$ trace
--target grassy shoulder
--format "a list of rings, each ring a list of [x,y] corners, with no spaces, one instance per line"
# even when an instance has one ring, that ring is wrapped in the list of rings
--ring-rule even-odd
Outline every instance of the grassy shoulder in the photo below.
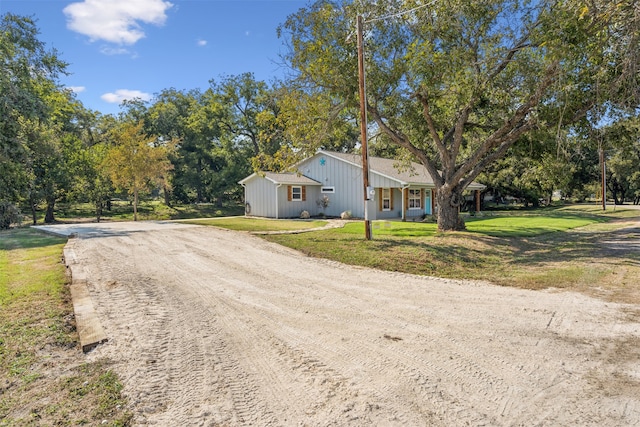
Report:
[[[243,217],[225,217],[223,218],[191,219],[181,221],[181,222],[199,225],[214,226],[239,231],[264,232],[267,231],[282,231],[305,230],[326,226],[328,221],[316,220],[281,220],[259,219]]]
[[[640,288],[636,278],[640,276],[640,254],[610,242],[640,237],[631,227],[640,220],[640,211],[620,209],[603,211],[593,206],[570,206],[558,208],[490,214],[467,218],[467,232],[439,234],[435,223],[377,221],[373,223],[373,241],[365,241],[363,222],[348,223],[344,228],[322,230],[299,234],[265,235],[265,239],[296,249],[311,256],[327,258],[349,264],[437,277],[485,280],[500,285],[531,289],[564,288],[621,302],[640,303]]]
[[[124,426],[130,424],[131,414],[123,409],[126,403],[121,395],[122,386],[112,371],[103,363],[87,363],[80,349],[73,319],[73,310],[65,275],[65,268],[61,261],[62,249],[66,241],[27,228],[0,232],[0,426],[100,424],[106,419],[105,425]]]
[[[138,207],[138,220],[173,220],[220,217],[244,215],[244,208],[242,204],[232,203],[227,203],[222,206],[208,203],[198,204],[177,204],[169,207],[162,201],[158,199],[142,200]],[[55,213],[56,222],[71,222],[92,221],[96,220],[95,207],[89,203],[57,203]],[[110,209],[104,209],[101,216],[102,221],[132,221],[134,217],[133,207],[132,203],[126,200],[113,200]],[[37,213],[37,223],[43,223],[44,213],[41,208]],[[24,217],[24,223],[31,223],[31,217]],[[24,210],[22,214],[28,214]]]

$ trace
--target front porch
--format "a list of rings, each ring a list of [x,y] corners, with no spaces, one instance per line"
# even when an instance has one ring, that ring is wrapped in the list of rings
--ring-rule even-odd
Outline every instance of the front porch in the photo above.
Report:
[[[423,186],[408,186],[397,188],[376,188],[376,211],[372,218],[377,219],[401,219],[402,221],[413,220],[429,215],[435,215],[437,212],[437,207],[434,188]],[[481,203],[480,190],[471,190],[476,212],[481,212]]]

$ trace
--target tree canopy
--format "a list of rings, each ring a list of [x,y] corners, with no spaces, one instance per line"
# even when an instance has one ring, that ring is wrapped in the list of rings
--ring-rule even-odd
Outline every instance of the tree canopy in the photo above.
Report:
[[[0,23],[0,227],[6,228],[20,216],[17,207],[31,211],[35,223],[38,209],[45,208],[45,221],[54,221],[54,208],[59,201],[92,202],[98,219],[113,197],[129,191],[135,202],[141,190],[156,194],[163,189],[166,204],[237,201],[243,196],[238,181],[254,170],[282,170],[319,148],[347,152],[358,150],[359,106],[355,19],[363,15],[370,147],[373,154],[423,162],[432,175],[437,189],[438,223],[442,231],[464,228],[457,211],[461,193],[473,179],[488,184],[497,195],[512,195],[534,205],[558,189],[579,199],[595,194],[599,178],[598,152],[605,153],[608,191],[617,203],[640,200],[638,161],[639,73],[639,9],[633,0],[512,0],[448,1],[395,0],[382,1],[317,1],[291,15],[277,30],[292,48],[283,58],[292,71],[286,80],[269,83],[256,80],[251,73],[210,79],[207,90],[163,88],[151,101],[126,100],[119,115],[103,115],[87,110],[70,91],[59,84],[59,76],[67,72],[67,64],[40,40],[34,18],[4,14]]]
[[[140,193],[164,182],[167,178],[167,174],[171,166],[169,161],[166,146],[154,146],[155,137],[145,135],[142,130],[143,123],[136,124],[126,123],[113,131],[112,136],[114,144],[107,153],[102,164],[116,187],[126,191],[134,197],[133,203],[134,207],[134,220],[137,220],[137,207]]]
[[[309,107],[299,108],[290,125],[308,123],[308,117],[322,113],[324,121],[344,119],[346,110],[354,110],[358,105],[356,45],[352,42],[356,15],[363,15],[365,20],[367,111],[373,125],[371,130],[407,151],[425,165],[436,185],[439,229],[444,230],[462,229],[464,225],[457,213],[461,192],[490,165],[504,157],[510,148],[533,130],[553,131],[559,127],[568,127],[586,119],[595,120],[638,107],[638,86],[639,18],[634,1],[583,1],[455,0],[428,2],[397,0],[383,2],[347,1],[339,2],[319,1],[291,16],[280,28],[281,34],[289,40],[291,48],[285,59],[297,73],[298,103]],[[299,142],[307,148],[322,141],[322,135],[311,135]]]

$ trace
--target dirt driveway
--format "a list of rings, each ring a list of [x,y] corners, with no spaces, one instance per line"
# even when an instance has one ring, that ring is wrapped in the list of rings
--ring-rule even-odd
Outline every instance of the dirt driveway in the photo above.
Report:
[[[108,360],[123,381],[137,425],[322,426],[330,425],[429,426],[493,425],[604,426],[640,425],[639,307],[612,304],[573,293],[526,291],[473,282],[445,280],[352,267],[307,257],[244,233],[173,223],[142,222],[58,227],[63,233],[78,232],[80,236],[69,243],[88,275],[91,296],[109,341],[87,354],[90,359]]]

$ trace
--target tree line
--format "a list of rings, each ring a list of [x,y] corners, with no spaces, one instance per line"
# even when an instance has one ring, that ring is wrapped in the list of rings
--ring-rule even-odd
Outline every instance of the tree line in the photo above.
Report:
[[[53,222],[57,201],[92,202],[98,219],[115,194],[128,194],[136,207],[140,194],[157,193],[167,203],[221,203],[243,197],[238,181],[255,170],[283,170],[320,148],[341,151],[359,150],[359,115],[357,46],[352,42],[356,16],[364,16],[367,105],[370,154],[423,163],[436,182],[439,229],[448,230],[465,228],[457,212],[461,194],[472,179],[484,183],[496,198],[514,196],[534,206],[559,189],[565,197],[583,200],[599,193],[602,170],[606,170],[607,195],[617,203],[640,202],[639,35],[640,14],[634,1],[532,1],[500,0],[431,2],[397,0],[385,2],[347,1],[317,1],[291,15],[276,31],[291,47],[282,59],[292,72],[284,81],[258,82],[251,73],[210,80],[207,90],[164,89],[150,101],[125,101],[118,115],[105,115],[86,109],[71,92],[58,83],[69,67],[55,50],[46,50],[33,19],[5,13],[0,27],[0,227],[7,227],[20,208],[36,220],[37,211],[45,211],[45,222]],[[599,162],[602,152],[606,168]]]

